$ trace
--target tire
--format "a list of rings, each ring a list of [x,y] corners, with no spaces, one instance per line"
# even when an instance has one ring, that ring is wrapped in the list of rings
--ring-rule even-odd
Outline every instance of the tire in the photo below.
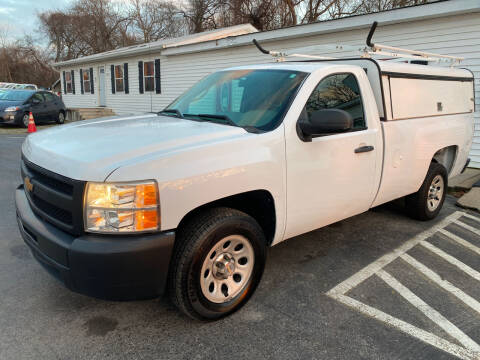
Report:
[[[65,115],[63,111],[60,111],[58,115],[57,114],[57,118],[56,120],[57,124],[63,124],[65,120]]]
[[[252,295],[260,281],[264,270],[266,255],[266,241],[263,231],[255,219],[240,211],[229,208],[212,208],[201,213],[179,230],[172,258],[168,283],[168,292],[172,302],[185,314],[193,319],[206,320],[215,320],[230,314],[243,306]]]
[[[25,113],[22,118],[20,124],[23,128],[28,128],[29,118],[29,113]]]
[[[406,197],[406,206],[408,214],[413,218],[418,220],[425,221],[433,219],[437,216],[441,209],[445,199],[448,182],[448,176],[445,167],[441,164],[432,162],[430,166],[423,184],[417,192]]]

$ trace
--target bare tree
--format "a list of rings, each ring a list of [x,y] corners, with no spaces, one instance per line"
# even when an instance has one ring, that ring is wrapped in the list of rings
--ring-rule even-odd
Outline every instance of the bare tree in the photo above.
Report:
[[[138,34],[143,42],[155,41],[161,39],[179,36],[184,34],[184,25],[183,16],[180,10],[173,4],[169,2],[158,0],[130,0],[132,7],[130,14],[134,27],[133,31]]]

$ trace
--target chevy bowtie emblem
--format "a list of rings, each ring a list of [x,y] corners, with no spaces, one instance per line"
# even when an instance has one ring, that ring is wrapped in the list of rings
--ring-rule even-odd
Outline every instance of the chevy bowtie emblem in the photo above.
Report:
[[[29,177],[28,176],[24,178],[24,182],[25,188],[26,188],[28,192],[32,192],[33,188],[33,184],[31,182]]]

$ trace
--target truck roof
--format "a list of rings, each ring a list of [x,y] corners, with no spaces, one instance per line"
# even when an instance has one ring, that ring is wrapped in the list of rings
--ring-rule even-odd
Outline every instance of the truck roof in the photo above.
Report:
[[[434,66],[430,65],[419,65],[415,64],[394,62],[394,61],[377,60],[365,58],[359,58],[355,60],[371,60],[378,64],[381,73],[410,74],[417,75],[426,75],[430,77],[438,76],[441,77],[468,78],[473,78],[473,74],[469,70],[458,68]],[[325,68],[340,65],[346,65],[359,66],[356,64],[349,64],[349,59],[337,59],[333,60],[303,61],[294,62],[290,61],[272,63],[248,65],[230,68],[226,70],[253,69],[281,69],[307,72],[309,73],[321,68]]]

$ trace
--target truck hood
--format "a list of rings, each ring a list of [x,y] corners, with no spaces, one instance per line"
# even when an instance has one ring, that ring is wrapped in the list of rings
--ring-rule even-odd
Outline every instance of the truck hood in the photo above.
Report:
[[[211,146],[218,142],[233,138],[249,135],[244,129],[225,125],[148,114],[140,116],[104,118],[73,123],[56,127],[29,135],[22,146],[22,152],[26,159],[43,168],[73,179],[92,181],[104,181],[114,170],[125,165],[160,157],[165,157],[177,152],[192,151],[201,146]],[[142,174],[132,175],[132,179],[142,179]]]

